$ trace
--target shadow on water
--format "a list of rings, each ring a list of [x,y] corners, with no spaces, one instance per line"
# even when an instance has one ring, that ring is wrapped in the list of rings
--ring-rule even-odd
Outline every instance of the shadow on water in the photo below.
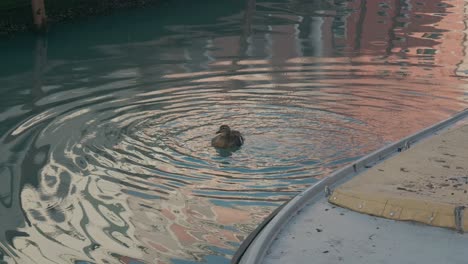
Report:
[[[111,15],[57,25],[44,39],[23,33],[0,43],[0,123],[0,262],[15,263],[227,263],[243,239],[275,208],[314,182],[340,167],[371,151],[436,122],[467,106],[466,29],[462,1],[319,1],[291,0],[205,1],[171,0],[153,8],[119,11]],[[237,126],[249,140],[238,150],[218,150],[210,146],[212,131],[227,120]]]
[[[232,156],[234,152],[238,151],[241,148],[239,147],[232,147],[234,148],[222,149],[216,149],[216,151],[220,157],[227,158],[225,157],[230,157]]]

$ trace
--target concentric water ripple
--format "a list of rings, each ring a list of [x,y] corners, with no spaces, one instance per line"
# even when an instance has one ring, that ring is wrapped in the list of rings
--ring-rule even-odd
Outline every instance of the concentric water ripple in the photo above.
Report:
[[[243,6],[220,6],[207,17],[173,21],[163,13],[178,1],[166,7],[131,12],[79,24],[80,28],[72,31],[73,25],[64,25],[46,39],[36,39],[34,69],[6,69],[0,76],[2,91],[0,119],[1,138],[0,177],[0,262],[15,263],[226,263],[243,240],[274,208],[332,171],[387,143],[398,139],[442,119],[466,106],[463,47],[464,31],[451,21],[461,21],[461,8],[435,5],[408,9],[400,0],[382,3],[326,2],[260,2]],[[227,124],[244,133],[246,144],[236,151],[216,150],[209,144],[220,124]],[[128,28],[128,24],[114,24],[129,15],[140,27]],[[67,37],[88,42],[85,47],[67,42]],[[121,30],[117,37],[109,27],[109,23]],[[21,38],[3,44],[12,49]],[[68,43],[75,52],[61,50]],[[345,34],[358,30],[361,35]],[[27,48],[19,45],[18,52]],[[427,21],[419,17],[425,13]]]

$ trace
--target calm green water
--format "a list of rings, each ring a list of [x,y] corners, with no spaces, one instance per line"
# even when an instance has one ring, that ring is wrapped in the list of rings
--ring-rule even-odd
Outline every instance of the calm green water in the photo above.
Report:
[[[44,39],[26,33],[0,41],[0,152],[0,263],[227,263],[245,237],[276,207],[328,173],[373,150],[443,119],[467,106],[468,97],[465,31],[463,1],[319,1],[315,0],[275,1],[193,1],[171,0],[152,8],[117,12],[110,16],[88,19],[55,26]],[[221,152],[210,147],[210,141],[220,124],[228,124],[245,134],[246,144],[236,152]]]

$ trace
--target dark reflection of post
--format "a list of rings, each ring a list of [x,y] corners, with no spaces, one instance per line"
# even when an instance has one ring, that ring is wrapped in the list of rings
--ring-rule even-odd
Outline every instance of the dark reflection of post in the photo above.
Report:
[[[239,53],[239,57],[247,56],[246,55],[249,45],[249,39],[252,34],[252,30],[253,18],[255,12],[256,6],[256,0],[247,0],[246,5],[243,21],[242,33],[240,37]]]
[[[0,170],[0,175],[3,182],[0,186],[0,204],[4,206],[6,208],[11,208],[13,197],[12,199],[13,188],[14,186],[12,174],[8,167],[1,167]]]
[[[243,19],[242,32],[239,37],[239,45],[238,56],[232,60],[232,65],[238,65],[238,62],[249,56],[247,53],[249,46],[249,38],[251,37],[252,33],[253,17],[255,13],[256,5],[256,0],[246,0],[246,5]],[[232,87],[243,86],[243,84],[241,84],[237,81],[231,81]],[[240,66],[238,67],[233,67],[227,72],[235,73]],[[224,154],[219,154],[222,156],[226,156],[224,152]]]
[[[38,36],[36,42],[34,68],[33,84],[31,93],[32,95],[33,101],[32,103],[34,108],[35,102],[41,98],[44,94],[42,87],[43,74],[44,74],[47,62],[47,38],[43,36]]]

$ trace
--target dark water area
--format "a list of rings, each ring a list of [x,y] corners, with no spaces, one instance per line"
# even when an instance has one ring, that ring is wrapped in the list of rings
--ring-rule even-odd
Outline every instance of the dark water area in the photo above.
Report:
[[[151,8],[119,11],[108,16],[84,19],[54,26],[46,37],[38,37],[27,33],[0,40],[0,248],[0,263],[227,263],[245,237],[274,209],[314,182],[361,156],[443,119],[467,107],[468,100],[465,10],[464,1],[394,1],[319,1],[315,0],[239,1],[196,1],[170,0]],[[228,124],[243,133],[246,140],[244,147],[232,152],[217,151],[209,144],[220,124]]]

